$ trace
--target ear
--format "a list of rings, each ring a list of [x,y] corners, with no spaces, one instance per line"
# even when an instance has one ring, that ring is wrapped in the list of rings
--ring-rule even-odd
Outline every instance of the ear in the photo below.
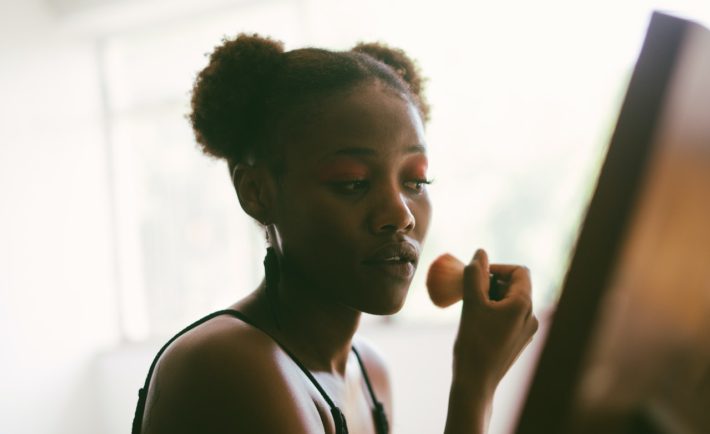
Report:
[[[274,222],[276,197],[276,184],[272,174],[264,167],[241,164],[237,164],[231,168],[232,172],[232,181],[236,191],[242,209],[250,216],[265,226]]]

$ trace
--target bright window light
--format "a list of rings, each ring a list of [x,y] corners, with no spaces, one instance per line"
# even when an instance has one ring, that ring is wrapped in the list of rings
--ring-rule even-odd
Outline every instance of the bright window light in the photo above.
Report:
[[[429,303],[423,283],[428,264],[441,253],[450,252],[467,261],[478,246],[488,249],[492,261],[526,264],[532,269],[535,305],[542,308],[555,302],[580,222],[652,9],[671,9],[707,22],[710,9],[704,2],[486,2],[339,1],[311,0],[226,3],[191,17],[110,33],[102,45],[116,176],[120,259],[126,335],[132,339],[168,334],[209,311],[226,306],[255,287],[260,279],[264,242],[256,226],[240,211],[224,165],[200,155],[185,117],[194,75],[207,63],[205,55],[225,36],[251,31],[283,40],[289,49],[310,45],[346,50],[358,42],[379,40],[401,48],[417,59],[428,81],[428,97],[433,109],[427,134],[434,185],[430,189],[434,206],[434,218],[419,271],[405,307],[397,317],[425,321],[456,321],[458,309],[440,310]]]

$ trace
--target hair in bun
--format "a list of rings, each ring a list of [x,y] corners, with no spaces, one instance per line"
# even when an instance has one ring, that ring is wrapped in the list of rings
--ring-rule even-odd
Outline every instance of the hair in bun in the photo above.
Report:
[[[238,161],[244,157],[244,152],[254,138],[254,118],[259,110],[255,107],[274,73],[282,61],[283,43],[254,35],[241,34],[233,40],[223,39],[222,45],[217,47],[209,57],[209,63],[198,75],[193,86],[190,118],[197,142],[201,144],[205,152],[214,156]]]
[[[429,109],[423,94],[423,81],[415,64],[402,50],[390,48],[380,43],[359,44],[350,51],[339,52],[313,48],[306,48],[285,52],[281,42],[254,34],[239,34],[236,38],[223,40],[210,55],[208,64],[197,76],[192,91],[190,119],[196,139],[206,154],[226,159],[231,165],[252,158],[268,158],[269,144],[277,139],[288,122],[308,116],[323,98],[370,81],[378,81],[409,98],[419,109],[424,121],[428,120]]]
[[[360,43],[353,48],[352,51],[366,54],[383,63],[389,66],[406,82],[409,87],[411,94],[417,98],[416,102],[422,114],[424,121],[428,121],[429,117],[429,108],[424,93],[424,83],[426,80],[422,77],[421,72],[415,62],[401,49],[390,47],[382,43]]]

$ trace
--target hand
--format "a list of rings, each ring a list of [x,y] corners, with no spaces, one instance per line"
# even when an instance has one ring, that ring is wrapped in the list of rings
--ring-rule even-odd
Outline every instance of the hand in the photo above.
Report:
[[[526,267],[513,265],[489,264],[486,252],[479,249],[464,270],[463,304],[458,333],[454,347],[454,363],[453,382],[456,387],[473,388],[480,396],[490,398],[502,378],[532,338],[538,327],[538,321],[532,312],[531,285],[529,271]],[[490,272],[494,274],[498,280],[505,282],[501,292],[502,298],[498,301],[489,299]]]

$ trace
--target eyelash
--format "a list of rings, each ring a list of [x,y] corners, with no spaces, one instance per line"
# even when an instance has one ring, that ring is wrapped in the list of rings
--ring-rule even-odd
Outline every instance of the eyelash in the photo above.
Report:
[[[364,179],[360,180],[339,181],[331,184],[341,193],[348,194],[356,194],[361,192],[369,186],[369,181]],[[432,184],[433,180],[429,179],[412,179],[404,182],[405,187],[417,194],[422,194],[425,190],[425,186]]]
[[[417,185],[412,190],[418,193],[422,193],[426,190],[426,186],[432,184],[433,180],[429,179],[416,179],[414,180],[407,181],[406,180],[405,185],[411,183]]]

